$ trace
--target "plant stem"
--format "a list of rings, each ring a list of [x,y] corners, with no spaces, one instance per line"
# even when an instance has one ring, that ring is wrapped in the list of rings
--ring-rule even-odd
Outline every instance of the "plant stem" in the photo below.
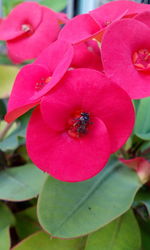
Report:
[[[124,149],[125,148],[120,148],[120,150],[119,150],[123,157],[126,159],[128,158],[128,154],[127,153]]]
[[[6,126],[0,134],[0,141],[4,138],[7,133],[12,126],[13,122],[6,125]]]

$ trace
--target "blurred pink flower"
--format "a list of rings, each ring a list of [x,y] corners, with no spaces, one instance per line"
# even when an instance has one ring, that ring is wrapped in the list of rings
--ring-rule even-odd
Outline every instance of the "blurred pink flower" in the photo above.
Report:
[[[50,9],[46,7],[42,6],[35,2],[26,2],[18,5],[14,8],[6,18],[4,18],[0,25],[0,40],[6,40],[7,44],[8,53],[11,59],[15,63],[20,63],[26,60],[36,58],[44,48],[45,48],[51,43],[56,40],[59,32],[60,28],[59,22],[65,22],[64,14],[56,13]]]

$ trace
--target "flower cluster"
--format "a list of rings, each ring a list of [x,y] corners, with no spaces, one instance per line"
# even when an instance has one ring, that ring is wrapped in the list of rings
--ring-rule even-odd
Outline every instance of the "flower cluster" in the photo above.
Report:
[[[135,119],[134,107],[131,99],[135,99],[150,96],[150,9],[149,5],[128,1],[115,1],[104,5],[86,14],[77,16],[68,21],[64,14],[58,14],[47,8],[31,2],[20,4],[0,23],[0,39],[6,40],[10,58],[15,62],[21,62],[25,60],[35,58],[34,62],[22,68],[16,78],[8,104],[8,111],[5,118],[7,122],[11,122],[32,108],[35,107],[28,125],[27,134],[27,148],[29,155],[37,167],[58,179],[71,182],[80,181],[93,177],[103,169],[111,154],[121,148],[132,132]],[[60,31],[59,22],[67,24]]]

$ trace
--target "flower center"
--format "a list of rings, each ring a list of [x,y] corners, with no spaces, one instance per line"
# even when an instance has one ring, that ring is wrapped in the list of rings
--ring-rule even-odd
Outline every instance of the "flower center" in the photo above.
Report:
[[[51,77],[43,78],[45,77],[41,78],[38,82],[37,81],[35,87],[36,91],[39,91],[40,90],[50,81]]]
[[[150,69],[150,51],[147,49],[141,49],[139,50],[135,52],[134,51],[133,58],[133,63],[135,67],[138,71],[149,71]]]
[[[71,137],[75,138],[79,138],[86,135],[87,134],[89,125],[92,124],[91,121],[89,113],[85,112],[77,111],[71,119],[69,119],[68,124],[68,133]]]
[[[27,36],[27,34],[30,35],[33,31],[33,29],[31,25],[29,24],[23,24],[21,25],[21,29]]]

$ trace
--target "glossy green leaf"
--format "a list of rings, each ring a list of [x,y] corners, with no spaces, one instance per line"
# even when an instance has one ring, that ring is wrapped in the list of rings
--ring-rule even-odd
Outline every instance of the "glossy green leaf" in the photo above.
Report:
[[[6,200],[15,201],[27,200],[37,196],[42,186],[45,179],[45,174],[40,170],[32,164],[28,164],[20,167],[6,168],[5,170],[1,171],[0,172],[0,199]]]
[[[18,4],[20,4],[20,3],[24,1],[22,0],[10,0],[12,1],[8,0],[4,0],[6,1],[3,1],[3,13],[6,17],[12,9],[13,8]]]
[[[9,250],[10,248],[10,242],[11,244],[10,239],[9,227],[6,227],[6,228],[0,231],[0,249],[3,250]]]
[[[37,231],[41,230],[41,228],[38,222],[37,216],[36,213],[36,207],[30,207],[32,208],[28,208],[18,213],[16,213],[16,227],[15,225],[16,231],[17,233],[20,239],[21,239],[25,238],[31,234],[32,234]]]
[[[5,138],[1,141],[0,142],[0,150],[5,151],[9,150],[13,150],[17,148],[20,145],[24,143],[25,143],[25,139],[26,129],[31,113],[31,111],[28,112],[22,116],[16,121],[18,121],[16,129],[10,134]]]
[[[0,64],[1,64],[5,65],[3,64],[8,65],[12,65],[12,63],[8,57],[8,56],[4,54],[0,54]],[[4,47],[5,47],[5,46],[4,45]]]
[[[67,4],[67,0],[42,0],[38,2],[41,3],[43,5],[45,5],[50,8],[54,10],[59,12],[60,11],[61,11],[65,8]]]
[[[135,172],[129,169],[118,161],[114,159],[112,159],[102,172],[93,178],[83,182],[69,183],[59,181],[50,177],[48,177],[40,195],[38,203],[38,218],[43,228],[53,236],[63,238],[70,238],[84,235],[97,230],[113,220],[129,209],[132,203],[137,190],[142,186]]]
[[[4,98],[9,96],[11,90],[16,76],[19,70],[18,67],[14,66],[2,65],[0,65],[0,98]]]
[[[100,249],[101,250],[140,250],[141,244],[141,239],[139,227],[137,222],[132,212],[133,211],[129,211],[98,231],[92,234],[88,237],[85,250],[96,250]]]
[[[0,232],[6,228],[7,227],[14,224],[15,222],[14,216],[13,215],[10,210],[4,203],[0,202]]]
[[[142,244],[142,250],[149,250],[150,248],[150,221],[143,221],[142,219],[138,218],[138,220],[141,232]]]
[[[40,248],[44,250],[80,250],[84,249],[85,242],[85,238],[76,239],[68,240],[55,239],[51,239],[49,235],[41,231],[29,237],[12,249],[15,250],[27,250],[40,249]]]
[[[14,225],[15,223],[15,219],[11,211],[10,210],[4,203],[0,202],[0,250],[9,250],[10,248],[10,242],[9,227]]]
[[[150,140],[150,97],[146,98],[145,98],[141,100],[139,106],[137,114],[136,122],[135,126],[135,130],[134,131],[136,135],[142,139],[146,140]]]
[[[144,142],[140,148],[140,150],[143,154],[143,152],[149,150],[150,148],[150,142],[149,141],[145,141],[147,142]]]
[[[140,103],[141,100],[139,99],[135,100],[133,100],[134,107],[136,112],[137,113]]]
[[[138,192],[135,198],[135,203],[134,201],[135,206],[137,206],[144,205],[147,211],[147,214],[150,219],[150,192],[149,188],[147,189],[143,189]]]

